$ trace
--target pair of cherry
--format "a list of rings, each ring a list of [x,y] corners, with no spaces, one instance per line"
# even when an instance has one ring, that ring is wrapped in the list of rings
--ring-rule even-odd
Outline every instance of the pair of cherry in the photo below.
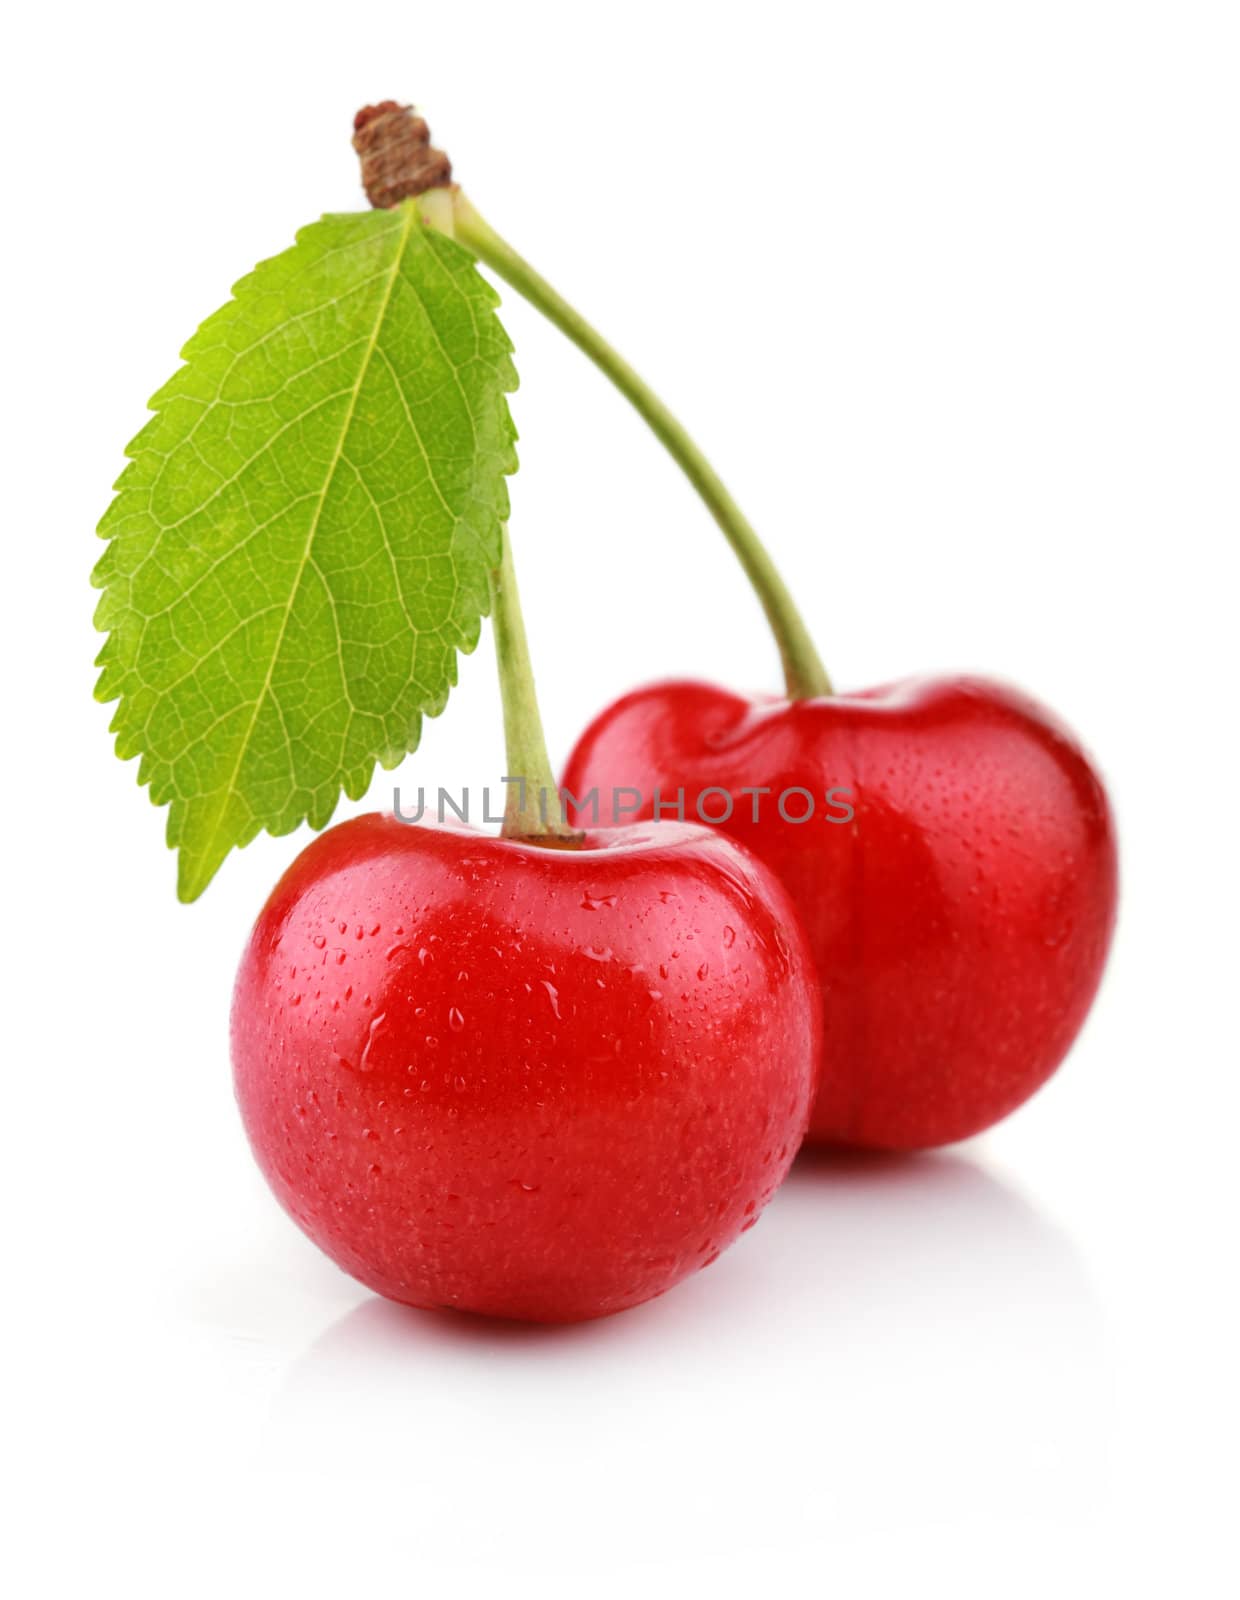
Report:
[[[1102,783],[1072,733],[1032,700],[994,683],[958,677],[836,696],[765,551],[691,441],[627,366],[435,173],[461,242],[544,310],[627,393],[702,492],[754,583],[782,650],[788,697],[753,701],[702,683],[663,683],[631,694],[601,713],[570,756],[563,787],[579,800],[597,790],[605,813],[583,831],[544,817],[514,787],[502,836],[367,816],[331,829],[300,855],[263,909],[242,961],[233,1009],[233,1056],[241,1109],[260,1164],[293,1218],[346,1270],[395,1300],[553,1322],[595,1317],[645,1301],[707,1262],[754,1222],[804,1141],[905,1152],[965,1139],[1007,1115],[1048,1079],[1077,1035],[1101,976],[1116,913],[1115,830]],[[550,780],[507,549],[492,594],[511,774]],[[669,794],[713,825],[648,820]],[[642,797],[637,820],[620,827],[605,808],[622,791]],[[400,108],[387,103],[358,126],[401,129]],[[421,191],[393,191],[385,168],[385,204]]]

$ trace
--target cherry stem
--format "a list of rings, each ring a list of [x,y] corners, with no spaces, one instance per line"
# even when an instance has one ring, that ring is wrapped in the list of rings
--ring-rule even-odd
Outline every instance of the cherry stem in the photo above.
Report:
[[[619,353],[483,219],[458,188],[431,190],[418,199],[423,219],[451,234],[558,327],[603,372],[636,409],[687,476],[729,542],[760,601],[779,648],[789,699],[799,700],[832,694],[830,680],[798,609],[764,545],[704,455],[670,411]],[[443,216],[443,198],[451,194],[450,217]]]
[[[559,798],[546,746],[507,528],[503,527],[501,565],[490,574],[493,633],[501,692],[508,773],[505,777],[507,800],[500,836],[558,847],[571,846],[582,838],[562,821]]]

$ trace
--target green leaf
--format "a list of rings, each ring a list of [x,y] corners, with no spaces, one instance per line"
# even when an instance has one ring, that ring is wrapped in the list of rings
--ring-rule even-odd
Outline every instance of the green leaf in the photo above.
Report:
[[[377,762],[389,768],[418,745],[422,715],[441,712],[456,678],[456,652],[473,650],[488,603],[488,572],[499,563],[515,437],[505,394],[517,385],[509,341],[494,312],[497,298],[462,248],[421,224],[409,203],[394,210],[326,217],[301,232],[293,249],[258,266],[186,344],[183,366],[149,404],[156,415],[127,447],[130,458],[98,531],[109,543],[93,577],[103,591],[95,622],[110,635],[100,654],[99,700],[120,699],[112,724],[119,757],[141,756],[138,776],[156,804],[170,803],[168,843],[179,850],[178,891],[184,901],[199,896],[227,854],[266,829],[275,834],[327,823],[342,790],[353,799],[365,792]]]

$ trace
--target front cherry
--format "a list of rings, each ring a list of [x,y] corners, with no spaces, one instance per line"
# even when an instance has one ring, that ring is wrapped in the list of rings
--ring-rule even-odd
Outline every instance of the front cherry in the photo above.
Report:
[[[769,872],[726,838],[700,826],[597,831],[568,849],[485,836],[463,829],[413,827],[375,814],[335,827],[308,846],[277,886],[256,924],[240,966],[233,1009],[232,1044],[237,1096],[254,1153],[279,1200],[312,1239],[349,1273],[395,1301],[542,1321],[573,1321],[611,1313],[653,1297],[713,1259],[754,1220],[788,1169],[803,1136],[816,1084],[818,1009],[811,958],[786,897]]]
[[[579,798],[597,787],[605,804],[625,786],[641,792],[646,817],[660,797],[665,813],[683,787],[689,818],[705,789],[728,790],[733,814],[720,826],[764,860],[788,887],[808,936],[820,976],[825,1070],[809,1133],[816,1141],[895,1149],[935,1146],[977,1134],[1026,1100],[1055,1071],[1083,1021],[1100,980],[1115,918],[1117,874],[1114,828],[1102,782],[1073,736],[1034,701],[994,683],[958,678],[907,682],[859,694],[763,702],[698,683],[664,683],[630,694],[602,713],[582,737],[565,770],[565,788]],[[726,801],[717,794],[704,796],[704,815],[717,819]],[[813,795],[813,818],[803,821],[807,800],[793,790]]]

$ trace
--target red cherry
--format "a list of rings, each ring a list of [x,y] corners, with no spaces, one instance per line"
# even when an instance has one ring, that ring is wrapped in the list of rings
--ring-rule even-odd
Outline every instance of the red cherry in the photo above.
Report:
[[[1049,713],[1019,693],[983,680],[906,681],[862,693],[795,702],[755,702],[705,684],[672,681],[633,692],[602,713],[583,735],[568,763],[564,787],[578,798],[599,787],[604,819],[617,786],[641,790],[647,817],[660,790],[665,816],[683,785],[691,820],[700,794],[708,819],[720,817],[726,801],[707,787],[727,789],[735,807],[723,828],[767,863],[787,885],[809,937],[821,980],[825,1072],[809,1130],[813,1140],[890,1149],[928,1148],[974,1135],[1012,1111],[1052,1075],[1084,1020],[1101,976],[1115,918],[1118,871],[1113,823],[1102,782],[1073,736]],[[796,788],[815,797],[812,821],[784,820],[778,798]],[[804,795],[787,795],[783,811],[798,820],[808,807]],[[768,789],[765,796],[743,796],[746,786]]]
[[[238,1099],[254,1152],[277,1197],[310,1237],[346,1270],[387,1297],[412,1304],[555,1322],[594,1318],[648,1300],[711,1260],[753,1222],[787,1171],[803,1136],[817,1083],[818,1005],[811,958],[787,897],[769,872],[726,838],[700,826],[593,831],[579,849],[557,849],[371,815],[331,828],[297,858],[261,912],[241,962],[232,1012],[232,1050]]]

